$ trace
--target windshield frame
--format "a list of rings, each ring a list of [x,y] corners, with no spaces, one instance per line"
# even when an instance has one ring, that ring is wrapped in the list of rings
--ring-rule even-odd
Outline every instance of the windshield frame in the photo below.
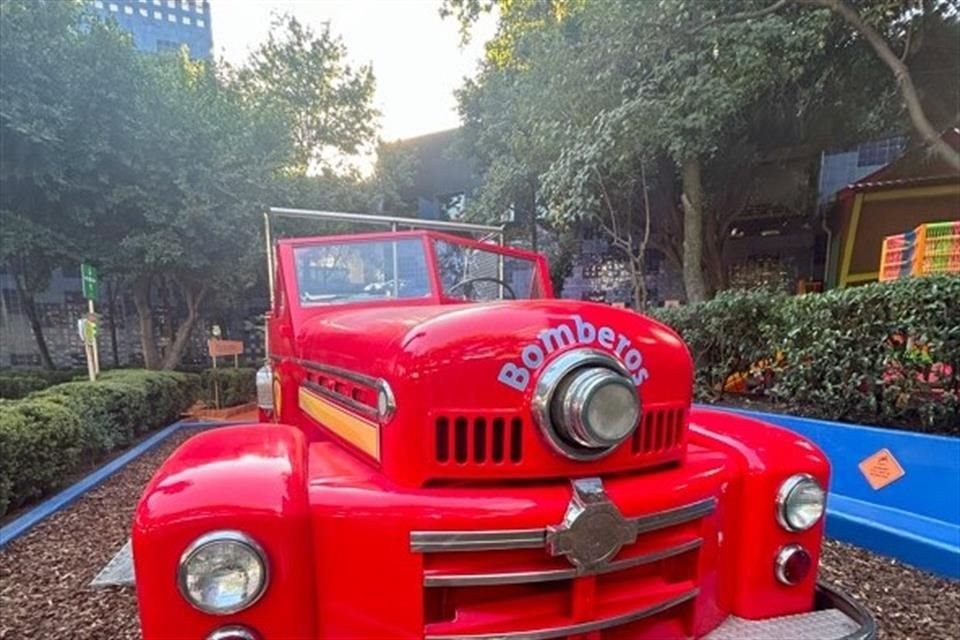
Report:
[[[533,278],[538,284],[540,298],[518,298],[519,300],[553,298],[553,292],[546,260],[542,255],[529,251],[430,230],[412,230],[294,238],[277,240],[277,245],[280,261],[293,268],[277,269],[278,275],[282,274],[286,290],[287,303],[304,310],[316,310],[404,305],[417,306],[427,304],[477,304],[479,302],[445,295],[435,248],[435,239],[530,261],[534,265]],[[300,285],[295,266],[295,250],[300,248],[336,244],[352,244],[391,241],[410,238],[418,238],[425,254],[429,288],[429,295],[408,298],[387,297],[368,300],[347,300],[316,304],[306,303],[300,300]]]

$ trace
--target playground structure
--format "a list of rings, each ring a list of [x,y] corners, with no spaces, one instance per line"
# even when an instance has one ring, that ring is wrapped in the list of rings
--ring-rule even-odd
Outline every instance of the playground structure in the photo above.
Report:
[[[879,277],[879,281],[890,281],[908,277],[954,273],[960,273],[960,220],[924,224],[911,231],[885,237],[882,245]]]

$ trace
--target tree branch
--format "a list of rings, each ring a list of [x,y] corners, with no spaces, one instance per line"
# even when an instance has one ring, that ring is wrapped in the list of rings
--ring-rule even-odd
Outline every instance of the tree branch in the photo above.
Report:
[[[691,35],[695,35],[707,28],[716,24],[739,22],[762,17],[775,13],[787,5],[790,0],[780,0],[765,8],[758,10],[741,12],[725,16],[718,17],[696,27],[691,31]]]

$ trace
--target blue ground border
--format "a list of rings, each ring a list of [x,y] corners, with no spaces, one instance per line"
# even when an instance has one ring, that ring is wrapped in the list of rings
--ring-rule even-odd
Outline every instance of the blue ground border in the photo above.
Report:
[[[813,441],[829,458],[832,466],[827,509],[826,531],[829,536],[897,559],[908,564],[954,579],[960,579],[960,439],[905,431],[709,405],[698,405],[702,408],[727,410],[789,429]],[[873,490],[860,471],[858,463],[881,449],[889,449],[907,472],[905,476],[880,490]]]
[[[200,421],[196,422],[178,421],[158,431],[105,465],[97,469],[66,489],[39,504],[39,505],[0,528],[0,548],[4,547],[10,542],[23,535],[40,522],[71,504],[88,491],[101,484],[129,463],[154,448],[181,429],[211,427],[241,423],[229,421]]]

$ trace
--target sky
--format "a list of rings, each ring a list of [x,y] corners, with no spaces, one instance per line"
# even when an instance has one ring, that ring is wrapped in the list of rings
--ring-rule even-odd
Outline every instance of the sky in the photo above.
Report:
[[[376,77],[375,105],[380,110],[381,138],[388,142],[459,126],[454,90],[460,86],[464,77],[474,75],[483,52],[483,43],[494,34],[496,23],[494,16],[486,16],[475,26],[470,43],[461,48],[457,21],[453,18],[442,19],[438,12],[441,0],[211,0],[211,21],[215,56],[234,64],[241,64],[251,51],[266,38],[273,12],[288,13],[319,30],[325,22],[330,21],[332,32],[341,36],[347,48],[351,62],[358,64],[371,63]]]

